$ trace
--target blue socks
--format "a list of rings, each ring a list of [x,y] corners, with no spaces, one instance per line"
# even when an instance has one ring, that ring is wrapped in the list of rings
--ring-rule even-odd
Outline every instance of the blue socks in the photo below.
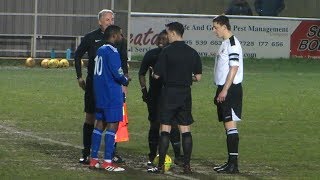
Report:
[[[113,158],[114,148],[115,138],[115,134],[116,132],[111,130],[107,130],[105,134],[105,144],[104,159],[107,161],[111,162],[112,158]]]
[[[111,130],[107,130],[105,134],[105,147],[104,158],[105,160],[109,160],[111,162],[113,156],[115,139],[115,132]],[[103,131],[96,128],[93,130],[92,139],[91,154],[91,158],[98,159],[98,154],[100,147],[101,140]]]
[[[91,153],[91,158],[93,158],[97,159],[98,157],[98,152],[100,148],[101,138],[103,131],[104,130],[100,130],[96,128],[93,131],[92,138]]]

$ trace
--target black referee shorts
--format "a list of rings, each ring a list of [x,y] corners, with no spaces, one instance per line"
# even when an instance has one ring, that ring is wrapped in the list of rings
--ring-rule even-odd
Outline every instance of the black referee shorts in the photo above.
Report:
[[[161,89],[157,90],[151,89],[149,89],[148,94],[148,98],[147,102],[148,112],[149,115],[148,116],[149,121],[154,122],[158,121],[159,123],[160,113],[160,103],[161,93]]]
[[[223,87],[219,85],[216,91],[216,94],[214,100],[215,105],[216,103],[217,108],[218,120],[223,122],[234,121],[239,121],[241,120],[242,108],[242,104],[243,92],[241,83],[237,84],[232,84],[228,91],[227,97],[226,98],[224,102],[220,103],[218,103],[216,99],[221,91],[222,91]]]
[[[166,87],[162,88],[161,100],[160,121],[161,124],[170,125],[190,125],[194,122],[191,111],[192,107],[191,88],[189,87]]]
[[[95,112],[95,104],[93,88],[93,78],[87,77],[86,80],[85,92],[84,99],[84,111],[87,113],[94,114]]]

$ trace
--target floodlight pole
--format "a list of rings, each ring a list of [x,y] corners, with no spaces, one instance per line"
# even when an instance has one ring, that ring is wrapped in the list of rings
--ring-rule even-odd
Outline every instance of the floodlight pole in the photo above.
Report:
[[[131,0],[128,0],[128,21],[127,25],[128,23],[127,30],[127,45],[128,57],[128,61],[131,61],[131,54],[130,41],[131,25]]]
[[[34,14],[34,28],[33,33],[32,44],[31,57],[36,58],[36,53],[37,41],[36,43],[37,39],[37,23],[38,17],[37,19],[38,15],[38,0],[35,0],[35,4],[34,9],[35,7]]]
[[[114,11],[114,0],[111,0],[111,10]]]

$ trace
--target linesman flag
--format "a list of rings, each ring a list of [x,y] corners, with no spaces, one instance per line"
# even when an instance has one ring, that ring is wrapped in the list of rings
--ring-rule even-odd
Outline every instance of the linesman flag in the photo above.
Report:
[[[115,138],[115,142],[124,142],[129,141],[128,124],[128,120],[127,107],[125,101],[123,104],[123,121],[120,121],[119,123],[117,132]]]

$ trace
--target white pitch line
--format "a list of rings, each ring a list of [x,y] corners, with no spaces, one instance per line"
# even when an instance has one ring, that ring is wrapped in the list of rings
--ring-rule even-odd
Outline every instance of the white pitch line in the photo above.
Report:
[[[7,131],[12,133],[13,134],[18,134],[24,136],[30,137],[41,141],[46,141],[52,143],[61,145],[75,148],[79,149],[83,149],[81,148],[83,147],[75,145],[68,143],[54,140],[49,138],[45,138],[38,136],[32,134],[28,132],[24,132],[13,129],[13,128],[1,125],[0,124],[0,128],[3,129],[7,130]]]
[[[45,138],[38,136],[31,134],[33,133],[27,132],[19,131],[11,127],[7,127],[7,126],[0,125],[0,129],[3,129],[11,133],[12,134],[18,134],[23,136],[30,137],[36,139],[40,141],[44,141],[52,143],[61,145],[75,148],[80,149],[82,149],[82,147],[77,145],[75,145],[68,143],[54,140],[49,138]],[[189,180],[198,180],[195,178],[182,175],[174,174],[169,173],[171,174],[164,174],[167,175],[172,176],[178,178]],[[133,169],[137,170],[141,170],[142,169],[134,168]],[[131,168],[133,167],[129,167]]]

